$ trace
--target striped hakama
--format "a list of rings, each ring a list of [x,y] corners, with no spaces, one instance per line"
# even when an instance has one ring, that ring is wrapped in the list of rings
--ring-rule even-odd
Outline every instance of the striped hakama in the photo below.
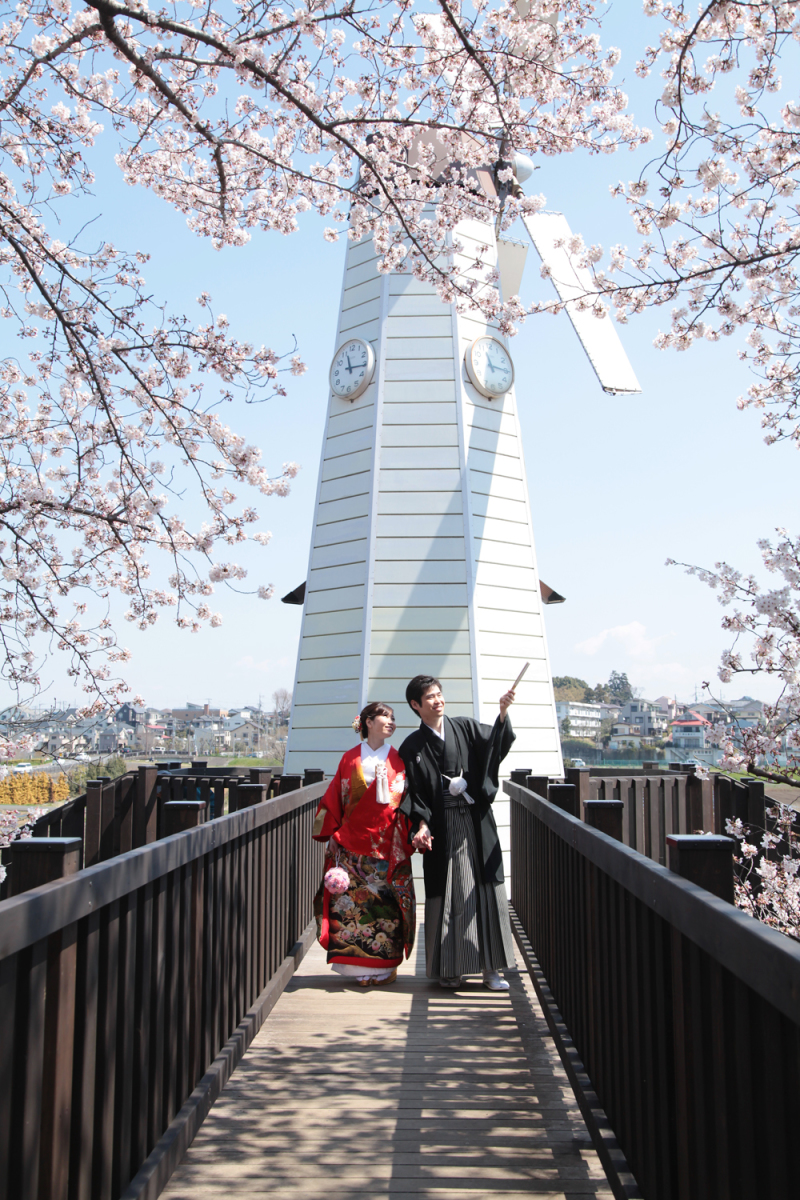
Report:
[[[444,806],[448,863],[444,896],[426,899],[425,933],[427,976],[432,977],[455,977],[487,971],[497,971],[514,965],[514,954],[507,896],[504,883],[483,883],[473,822],[468,803],[463,797],[444,794]]]

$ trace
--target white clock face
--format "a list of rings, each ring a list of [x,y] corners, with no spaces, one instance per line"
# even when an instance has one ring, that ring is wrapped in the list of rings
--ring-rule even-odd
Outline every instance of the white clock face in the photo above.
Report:
[[[481,394],[490,398],[499,397],[508,391],[514,382],[514,368],[509,352],[496,338],[484,336],[476,339],[468,349],[465,358],[468,375],[472,383]]]
[[[340,398],[354,400],[365,391],[372,378],[375,364],[374,352],[370,344],[359,338],[353,338],[340,346],[335,355],[330,370],[330,383],[333,393]]]

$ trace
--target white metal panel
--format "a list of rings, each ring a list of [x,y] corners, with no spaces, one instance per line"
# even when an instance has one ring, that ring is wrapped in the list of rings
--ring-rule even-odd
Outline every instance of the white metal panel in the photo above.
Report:
[[[362,583],[366,580],[366,565],[363,561],[350,565],[316,569],[309,572],[308,589],[312,592],[355,585]]]
[[[374,297],[343,311],[340,321],[339,328],[340,336],[360,325],[366,325],[379,319],[380,309],[380,297]]]
[[[337,339],[338,343],[357,337],[369,342],[373,345],[373,349],[376,349],[379,335],[379,320],[367,321],[360,318],[352,323],[348,321],[344,322]]]
[[[388,337],[387,350],[387,360],[407,359],[418,360],[447,359],[451,363],[453,354],[452,337],[438,337],[430,336],[423,338],[394,337],[394,328],[390,326],[392,336]]]
[[[493,453],[471,447],[468,452],[467,459],[470,468],[474,471],[480,471],[491,472],[495,478],[499,476],[511,479],[521,479],[521,466],[519,456],[513,457],[507,454]]]
[[[343,752],[325,752],[314,754],[307,752],[295,753],[288,749],[284,769],[286,773],[302,773],[306,766],[311,765],[321,768],[328,777],[334,775]]]
[[[348,243],[347,262],[348,267],[369,262],[377,263],[379,255],[376,251],[372,238],[368,236],[355,243]]]
[[[352,478],[363,472],[368,472],[372,461],[372,453],[371,449],[367,449],[326,459],[323,468],[323,485],[329,481],[346,477]]]
[[[374,654],[371,656],[370,671],[371,678],[405,678],[409,680],[418,674],[426,673],[449,679],[472,679],[471,659],[469,653],[460,655],[449,653],[423,651],[415,654],[387,655]]]
[[[431,284],[418,279],[411,274],[398,272],[389,275],[389,296],[410,295],[419,295],[436,297],[439,304],[442,304]]]
[[[502,586],[491,586],[491,580],[487,582],[480,582],[476,585],[475,594],[475,603],[479,610],[484,608],[514,612],[518,612],[522,610],[535,614],[540,613],[541,602],[538,587],[525,591],[519,589]],[[479,613],[478,620],[482,620]]]
[[[396,359],[387,361],[385,371],[385,377],[387,381],[439,381],[454,380],[455,376],[455,369],[452,357],[442,359]]]
[[[295,703],[301,705],[321,704],[325,705],[347,702],[357,706],[359,699],[360,686],[358,678],[350,680],[330,681],[318,681],[298,683],[295,688]]]
[[[353,288],[360,284],[367,282],[375,278],[377,273],[374,259],[362,264],[348,265],[346,276],[346,288]]]
[[[318,764],[320,754],[333,753],[337,756],[333,768],[325,773],[334,774],[340,758],[348,750],[359,742],[358,736],[350,726],[356,710],[352,706],[348,709],[349,717],[342,726],[305,728],[292,728],[292,753],[311,752],[304,755],[304,763],[322,766],[321,759]],[[332,706],[325,705],[325,711]]]
[[[466,567],[464,561],[415,561],[379,560],[374,563],[374,575],[376,584],[407,584],[411,583],[430,584],[454,584],[466,582]],[[502,571],[509,568],[497,568]]]
[[[374,422],[374,407],[373,403],[362,405],[358,404],[354,405],[348,404],[346,408],[337,405],[337,409],[330,413],[328,423],[328,438],[363,429],[372,429]]]
[[[463,537],[425,537],[391,538],[379,537],[376,543],[376,558],[396,560],[431,560],[452,559],[463,560],[465,555],[465,543]]]
[[[496,496],[490,496],[484,493],[474,493],[472,497],[473,512],[478,517],[489,517],[516,523],[529,529],[527,507],[523,501]]]
[[[314,681],[337,680],[348,680],[359,674],[361,661],[360,654],[347,656],[318,658],[301,658],[298,666],[297,683]]]
[[[512,614],[507,611],[481,608],[479,613],[483,635],[483,641],[487,653],[495,653],[502,652],[497,648],[505,644],[504,653],[516,652],[516,645],[527,645],[528,639],[539,639],[542,635],[542,620],[540,614],[521,611]],[[526,650],[519,650],[523,655]]]
[[[440,315],[407,315],[391,314],[389,327],[390,335],[388,351],[393,357],[397,348],[395,338],[411,338],[414,352],[419,352],[421,346],[427,348],[429,338],[446,338],[450,343],[451,335],[451,321],[449,309],[440,303],[438,311]],[[452,355],[452,344],[448,352]]]
[[[326,524],[337,524],[341,521],[368,515],[368,495],[365,491],[357,496],[320,503],[318,507],[316,523],[318,528]]]
[[[367,555],[367,538],[349,542],[337,543],[326,546],[318,546],[312,551],[311,562],[312,568],[318,568],[365,562]]]
[[[549,271],[549,276],[565,306],[568,315],[604,391],[623,394],[640,393],[641,389],[610,316],[598,320],[589,308],[582,311],[580,305],[597,290],[589,270],[577,264],[578,257],[567,249],[572,233],[562,213],[541,212],[523,216],[523,222],[539,255]]]
[[[320,488],[320,504],[335,500],[360,495],[369,491],[370,471],[363,471],[357,474],[323,481]]]
[[[518,460],[521,456],[521,450],[517,437],[473,426],[469,434],[470,460],[474,450],[500,456],[504,456]],[[479,465],[476,460],[475,465]]]
[[[477,567],[477,583],[491,586],[496,589],[501,588],[518,589],[538,594],[538,585],[533,567],[519,567],[486,562],[479,560]],[[520,597],[519,602],[522,606],[526,603],[525,599]]]
[[[379,514],[459,514],[462,510],[461,494],[447,490],[428,493],[426,490],[406,491],[401,487],[393,492],[383,492],[379,497]]]
[[[383,436],[383,447],[457,447],[457,427],[454,425],[405,424],[384,427]],[[381,457],[384,465],[398,465],[387,462],[385,454]]]
[[[461,537],[463,533],[463,520],[460,515],[444,514],[426,514],[386,515],[379,516],[377,524],[377,534],[378,538],[403,537],[442,537],[446,538]]]
[[[470,470],[470,486],[473,493],[485,494],[508,499],[512,499],[524,502],[524,486],[521,480],[477,470]]]
[[[443,636],[449,636],[450,632],[468,629],[468,613],[466,607],[437,608],[427,608],[419,606],[414,608],[404,607],[388,607],[374,608],[373,631],[407,631],[422,630],[442,632]]]
[[[306,597],[305,608],[306,614],[315,614],[340,610],[351,609],[359,605],[363,610],[364,584],[359,585],[332,589],[328,589],[316,592],[309,590]]]
[[[425,380],[417,381],[413,389],[408,387],[406,383],[399,381],[395,382],[387,380],[384,387],[385,402],[394,404],[427,402],[431,401],[442,402],[452,402],[455,397],[455,371],[453,371],[452,379],[448,380]]]
[[[377,277],[357,285],[348,285],[345,289],[342,304],[343,313],[366,302],[380,297],[381,283],[381,278]]]
[[[390,446],[383,449],[381,457],[382,476],[391,471],[411,471],[418,472],[422,470],[438,473],[443,470],[452,469],[458,470],[459,460],[457,447],[448,446],[421,446]]]
[[[533,569],[533,556],[530,544],[522,545],[517,545],[510,543],[496,542],[485,539],[475,539],[476,557],[481,563],[489,563],[516,566],[521,566]]]
[[[464,584],[403,584],[375,584],[374,597],[375,607],[392,607],[400,605],[453,607],[467,604],[467,590]]]
[[[368,520],[367,515],[353,519],[334,522],[317,526],[314,539],[316,547],[366,538],[368,531]]]
[[[436,294],[423,294],[405,293],[390,295],[389,306],[389,312],[392,317],[409,316],[430,316],[435,318],[445,312],[449,323],[449,311]]]
[[[380,493],[401,491],[422,492],[436,492],[453,493],[460,482],[460,472],[456,470],[430,469],[424,470],[380,470]]]
[[[440,630],[376,630],[373,626],[372,645],[373,657],[377,655],[426,654],[442,653],[457,654],[468,657],[470,652],[470,642],[468,630],[464,628],[446,631]]]
[[[408,425],[456,425],[456,407],[454,403],[445,403],[429,402],[427,403],[385,403],[384,408],[384,437],[397,426]]]
[[[372,426],[333,434],[326,439],[323,453],[326,460],[330,460],[344,455],[366,450],[371,451],[373,439],[373,431]]]
[[[316,637],[337,634],[345,635],[352,632],[360,633],[363,623],[363,611],[360,607],[340,611],[306,614],[304,626],[304,639],[312,639]]]
[[[516,438],[516,418],[512,411],[480,407],[469,403],[467,407],[467,418],[472,430],[480,429],[505,434],[509,434]]]
[[[327,726],[348,730],[352,734],[350,726],[354,713],[351,704],[327,704],[323,707],[316,705],[296,705],[293,716],[292,723],[293,732],[297,729],[304,729],[323,728]]]
[[[530,532],[526,524],[505,520],[489,518],[475,514],[473,528],[474,536],[477,538],[530,547]]]

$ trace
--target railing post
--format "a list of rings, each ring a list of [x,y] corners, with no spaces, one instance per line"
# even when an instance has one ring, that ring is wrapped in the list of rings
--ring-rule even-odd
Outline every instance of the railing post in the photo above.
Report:
[[[705,835],[668,835],[667,840],[669,869],[731,904],[734,904],[734,881],[733,858],[736,842],[733,838],[709,834]]]
[[[188,801],[180,800],[167,802],[163,807],[164,835],[166,837],[200,825],[205,822],[205,806],[202,801]]]
[[[273,773],[271,768],[250,768],[250,783],[264,785],[269,791]]]
[[[10,896],[15,896],[46,883],[75,874],[81,869],[82,843],[81,838],[32,838],[18,840],[8,846]]]
[[[237,791],[237,811],[264,802],[267,797],[267,789],[265,785],[258,783],[250,783],[248,784],[239,784]]]
[[[542,798],[547,799],[549,783],[549,777],[545,777],[528,775],[523,783],[526,788]]]
[[[746,802],[747,812],[747,824],[758,830],[764,830],[766,826],[766,810],[765,781],[756,778],[746,777],[741,782],[747,786],[748,793]]]
[[[283,774],[280,779],[279,795],[284,795],[292,791],[302,788],[303,784],[303,777],[298,774]]]
[[[530,773],[530,768],[515,768],[510,771],[510,780],[523,786],[526,784],[526,780]]]
[[[308,786],[314,783],[320,782],[324,780],[324,770],[319,768],[307,768],[304,770],[303,781],[303,787]]]
[[[574,784],[551,784],[547,791],[546,798],[553,804],[574,817],[579,817],[578,791]]]
[[[136,797],[134,835],[134,847],[145,845],[157,840],[157,806],[156,802],[157,768],[149,766],[140,766],[136,783]]]
[[[623,842],[623,815],[625,806],[622,800],[605,799],[601,800],[588,800],[584,802],[583,810],[585,823],[619,841]]]
[[[565,772],[565,778],[567,783],[576,786],[578,799],[578,815],[581,819],[585,819],[583,815],[583,806],[590,799],[591,777],[589,768],[574,768],[568,768]]]

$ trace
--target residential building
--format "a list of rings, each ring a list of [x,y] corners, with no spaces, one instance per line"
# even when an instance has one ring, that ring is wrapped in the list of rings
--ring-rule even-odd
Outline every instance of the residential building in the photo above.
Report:
[[[646,739],[654,739],[665,738],[668,733],[669,724],[667,715],[662,711],[658,703],[649,701],[639,698],[635,698],[627,703],[620,710],[617,718],[617,722],[635,729],[639,736]],[[616,736],[616,725],[612,733]]]
[[[694,711],[690,711],[675,719],[671,724],[673,745],[676,749],[691,750],[704,750],[706,746],[706,736],[712,725],[705,717]]]
[[[601,723],[604,715],[602,710],[605,706],[599,703],[571,701],[556,701],[557,721],[562,734],[568,736],[596,740],[600,737]],[[568,722],[569,727],[565,728],[564,722]]]

